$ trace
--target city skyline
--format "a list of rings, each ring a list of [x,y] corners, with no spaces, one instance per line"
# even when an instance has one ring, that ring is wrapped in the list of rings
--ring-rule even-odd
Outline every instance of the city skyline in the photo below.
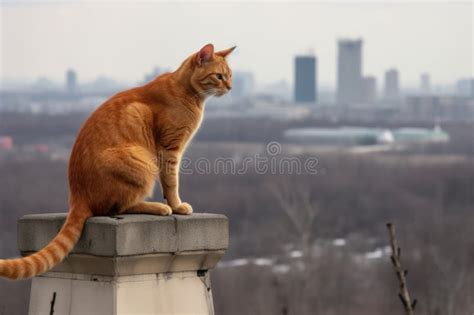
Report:
[[[332,86],[317,83],[318,72],[316,55],[297,55],[293,58],[295,62],[302,58],[313,58],[316,63],[314,69],[308,71],[295,63],[294,68],[294,83],[291,87],[285,80],[272,82],[267,85],[258,84],[254,78],[254,73],[247,71],[233,70],[235,90],[232,94],[239,97],[250,96],[254,93],[272,94],[286,98],[292,98],[297,103],[318,103],[318,88],[325,93],[333,93],[334,100],[338,98],[338,85]],[[387,69],[380,80],[375,76],[367,75],[359,78],[358,87],[359,99],[345,100],[339,100],[343,103],[347,101],[351,103],[356,102],[372,102],[377,99],[394,100],[398,99],[403,93],[431,95],[446,95],[463,94],[470,95],[474,85],[474,77],[464,77],[444,85],[435,83],[431,85],[429,73],[420,73],[418,85],[404,86],[400,84],[398,69]],[[118,81],[111,77],[100,75],[90,80],[78,80],[78,72],[71,68],[65,70],[63,80],[55,81],[45,77],[40,77],[33,81],[16,82],[2,86],[0,80],[0,91],[21,91],[27,89],[33,92],[60,92],[65,91],[69,93],[112,91],[119,89],[126,89],[132,86],[145,84],[163,73],[173,70],[158,67],[154,67],[139,80],[135,82]],[[306,100],[298,99],[303,93],[315,95]],[[312,82],[304,82],[304,76]],[[282,91],[283,86],[288,91]],[[277,94],[275,89],[280,89]],[[309,86],[313,91],[309,91]]]
[[[463,77],[445,85],[431,84],[430,74],[425,72],[421,73],[418,86],[414,85],[408,87],[400,84],[398,69],[391,68],[386,70],[380,79],[382,85],[378,87],[378,77],[371,75],[362,76],[363,54],[363,39],[338,39],[338,62],[337,70],[338,76],[338,81],[335,86],[319,85],[317,78],[318,74],[317,55],[313,53],[302,54],[293,56],[294,63],[293,68],[293,97],[296,102],[317,102],[318,88],[322,88],[325,92],[332,90],[335,98],[342,102],[373,102],[379,98],[395,100],[400,96],[400,90],[415,91],[422,94],[434,94],[450,92],[457,94],[470,94],[470,84],[474,81],[474,77]],[[39,77],[33,82],[23,82],[17,86],[21,89],[31,87],[41,90],[59,91],[65,89],[70,93],[78,92],[82,88],[98,91],[102,89],[111,90],[118,88],[125,88],[131,84],[145,84],[165,72],[173,71],[172,69],[156,66],[148,72],[143,75],[142,79],[136,82],[121,82],[106,76],[100,75],[91,80],[83,81],[78,80],[78,72],[74,69],[68,68],[65,73],[64,81],[53,81],[45,77]],[[233,94],[239,97],[248,96],[255,92],[265,92],[271,85],[279,84],[283,81],[273,82],[265,87],[256,84],[253,72],[234,69],[234,82],[237,89]],[[341,87],[345,89],[354,90],[352,94],[341,98]],[[357,45],[356,54],[350,52],[347,48]],[[309,58],[313,64],[308,64]],[[284,85],[289,83],[283,80]],[[312,91],[308,90],[311,86]],[[355,78],[349,78],[355,75]]]
[[[106,3],[68,4],[49,3],[45,4],[2,4],[2,21],[1,79],[33,81],[40,77],[48,77],[55,81],[63,80],[65,68],[75,68],[80,82],[90,81],[101,74],[125,82],[138,82],[155,66],[175,69],[183,59],[207,42],[213,42],[218,50],[237,43],[238,49],[229,62],[234,69],[254,73],[256,82],[263,84],[284,80],[293,85],[293,57],[313,47],[319,61],[318,74],[320,86],[336,87],[336,62],[337,40],[343,38],[362,38],[366,44],[364,51],[364,75],[374,76],[381,82],[386,69],[397,68],[402,75],[401,86],[418,87],[420,73],[429,73],[433,85],[453,84],[458,80],[472,75],[472,5],[468,3],[420,3],[416,4],[402,3],[360,3],[354,4],[302,3],[291,5],[280,3],[248,3],[240,5],[234,3],[212,4],[221,8],[222,14],[214,16],[207,13],[208,3],[193,4],[141,3],[132,8],[127,2],[112,6]],[[170,35],[164,26],[169,22],[174,25],[166,16],[176,16],[176,10],[184,17]],[[232,15],[246,17],[246,24],[236,22]],[[265,23],[261,26],[261,13],[265,9]],[[119,40],[124,37],[131,40],[127,46]],[[292,23],[281,26],[281,17]],[[79,23],[87,15],[87,23]],[[108,23],[101,23],[105,15]],[[338,21],[344,19],[344,28]],[[442,19],[451,23],[438,23]],[[124,18],[130,22],[126,24],[122,23]],[[190,29],[192,23],[198,26]],[[418,22],[423,15],[423,23]]]

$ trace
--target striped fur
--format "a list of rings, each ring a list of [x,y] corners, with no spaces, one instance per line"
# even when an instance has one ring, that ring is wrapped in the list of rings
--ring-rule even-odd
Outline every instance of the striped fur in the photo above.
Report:
[[[49,270],[61,262],[69,253],[73,248],[79,239],[85,222],[93,214],[87,209],[77,209],[73,207],[62,228],[56,236],[48,245],[38,252],[24,258],[14,259],[0,260],[0,276],[14,280],[27,279],[43,273]]]
[[[69,166],[70,213],[61,231],[43,250],[22,259],[0,260],[0,276],[12,279],[25,279],[46,272],[63,260],[72,249],[80,237],[85,221],[93,215],[105,215],[129,213],[144,213],[157,215],[190,214],[193,210],[190,204],[181,201],[179,194],[179,164],[185,148],[199,127],[202,119],[204,100],[211,95],[223,95],[231,89],[232,73],[225,59],[233,51],[235,47],[214,53],[214,45],[208,44],[187,58],[176,71],[161,75],[148,84],[116,94],[99,107],[87,120],[80,130],[72,151]],[[160,202],[144,202],[146,198],[151,196],[158,178],[167,204]]]

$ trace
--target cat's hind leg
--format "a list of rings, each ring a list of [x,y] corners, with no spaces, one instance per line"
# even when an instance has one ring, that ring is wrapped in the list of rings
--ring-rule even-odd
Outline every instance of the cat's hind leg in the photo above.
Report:
[[[130,202],[125,202],[125,205],[132,205],[142,200],[146,197],[151,197],[154,188],[155,182],[158,172],[158,168],[155,156],[146,149],[140,146],[127,146],[123,147],[113,148],[106,149],[101,155],[102,169],[114,178],[114,182],[120,182],[129,186],[129,191],[120,194],[130,198]],[[138,200],[135,199],[139,196]]]
[[[123,214],[143,214],[164,215],[171,215],[172,211],[171,207],[163,203],[159,202],[139,202],[139,203],[126,209],[121,212]]]
[[[102,181],[102,186],[101,195],[93,196],[93,200],[103,200],[100,207],[114,209],[119,213],[144,213],[160,215],[169,215],[172,209],[166,204],[155,202],[144,202],[145,199],[152,196],[158,169],[155,156],[145,148],[140,146],[126,146],[106,149],[102,154],[99,165],[102,171],[103,176],[99,177]]]

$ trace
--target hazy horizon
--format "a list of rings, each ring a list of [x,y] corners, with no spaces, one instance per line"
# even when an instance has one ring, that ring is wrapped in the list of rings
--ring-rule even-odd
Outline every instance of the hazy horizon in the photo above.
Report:
[[[63,81],[66,68],[76,69],[80,82],[90,81],[99,76],[107,76],[123,82],[138,82],[156,66],[175,69],[182,60],[208,42],[213,42],[217,50],[234,45],[239,47],[230,60],[233,70],[252,71],[258,83],[263,84],[284,80],[291,84],[293,80],[293,57],[313,50],[318,57],[318,82],[324,86],[335,86],[336,74],[337,40],[341,38],[363,38],[363,63],[364,75],[374,75],[381,82],[385,70],[395,68],[399,70],[402,86],[417,86],[421,72],[430,73],[432,85],[451,84],[460,78],[473,76],[472,2],[445,3],[407,2],[387,3],[329,3],[325,2],[307,3],[231,2],[223,3],[197,2],[187,3],[141,2],[137,3],[83,2],[74,1],[65,3],[11,2],[1,4],[1,81],[35,80],[40,77],[46,77],[55,81]]]

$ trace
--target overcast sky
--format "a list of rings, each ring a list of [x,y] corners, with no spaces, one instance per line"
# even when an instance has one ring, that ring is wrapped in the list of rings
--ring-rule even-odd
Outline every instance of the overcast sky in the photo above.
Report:
[[[293,55],[314,51],[319,59],[318,80],[324,85],[334,86],[336,78],[336,42],[338,38],[363,38],[364,74],[371,74],[381,79],[385,70],[394,67],[400,69],[402,85],[418,85],[420,72],[429,72],[433,83],[448,84],[462,77],[473,76],[473,4],[469,1],[453,3],[419,1],[415,3],[390,1],[381,3],[352,1],[346,2],[218,2],[167,3],[133,2],[70,1],[66,3],[28,1],[19,3],[15,1],[1,4],[1,80],[34,80],[39,77],[47,77],[58,81],[63,80],[66,68],[72,67],[77,70],[80,81],[92,80],[101,74],[122,81],[137,82],[155,66],[176,68],[184,58],[208,42],[214,43],[217,49],[238,45],[238,49],[231,59],[233,70],[253,71],[258,82],[265,83],[283,79],[292,84]]]

